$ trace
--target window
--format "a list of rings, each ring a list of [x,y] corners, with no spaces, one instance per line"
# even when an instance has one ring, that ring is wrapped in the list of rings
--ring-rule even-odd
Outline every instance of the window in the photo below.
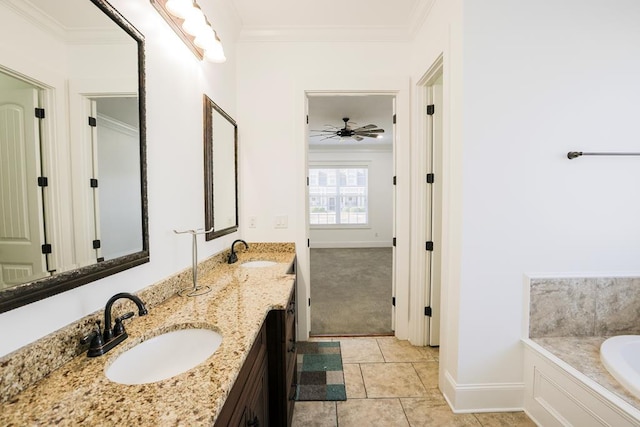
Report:
[[[334,167],[324,166],[322,167],[311,167],[309,171],[309,191],[310,225],[368,225],[368,169],[364,167]]]

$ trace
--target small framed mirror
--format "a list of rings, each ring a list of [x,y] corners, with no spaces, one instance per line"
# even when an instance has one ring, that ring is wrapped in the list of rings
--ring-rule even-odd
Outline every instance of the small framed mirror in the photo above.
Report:
[[[238,128],[236,122],[221,108],[206,95],[204,95],[204,172],[205,194],[205,224],[206,230],[213,230],[206,234],[206,241],[237,231],[238,227],[238,209],[237,196],[238,192],[237,171],[237,164]]]

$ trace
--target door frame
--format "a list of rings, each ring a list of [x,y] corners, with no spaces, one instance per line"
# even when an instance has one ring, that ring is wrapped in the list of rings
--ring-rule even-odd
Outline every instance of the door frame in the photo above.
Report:
[[[416,184],[412,189],[412,228],[411,259],[411,279],[413,296],[411,304],[412,317],[411,322],[410,340],[412,344],[423,346],[429,345],[429,331],[431,319],[425,315],[425,307],[430,306],[432,310],[432,316],[437,316],[435,323],[439,326],[442,315],[440,308],[439,288],[436,299],[431,300],[431,281],[433,261],[430,266],[427,262],[425,244],[429,232],[427,228],[425,218],[430,217],[431,200],[427,200],[426,181],[426,174],[432,172],[431,168],[433,151],[443,152],[443,140],[432,142],[441,145],[428,152],[427,142],[430,138],[429,134],[432,130],[426,112],[426,107],[431,101],[430,89],[439,77],[444,77],[444,59],[442,53],[415,85],[415,109],[416,113],[415,128],[415,141],[412,154],[412,179]],[[434,241],[434,249],[442,251],[443,243]],[[442,235],[442,222],[439,231],[431,230],[431,234]],[[440,180],[444,179],[444,172],[434,178]],[[435,267],[442,271],[441,257],[440,264]],[[442,205],[437,208],[442,212]]]
[[[410,165],[411,161],[410,144],[410,109],[409,96],[410,82],[409,78],[370,76],[337,77],[333,76],[308,76],[295,82],[295,130],[296,140],[301,142],[296,144],[298,185],[296,195],[298,200],[304,197],[304,209],[299,210],[297,218],[304,232],[296,237],[297,270],[296,283],[298,299],[298,321],[297,338],[303,341],[308,340],[310,329],[310,261],[307,180],[308,150],[306,117],[307,113],[307,96],[315,94],[342,96],[349,95],[390,95],[395,97],[397,120],[394,136],[394,171],[398,184],[395,188],[394,222],[396,242],[394,249],[394,260],[393,277],[395,289],[395,315],[391,317],[395,327],[394,335],[400,339],[408,339],[410,315],[409,304],[410,297],[409,286],[410,224]]]
[[[346,92],[336,93],[328,92],[306,91],[306,108],[308,118],[309,116],[309,98],[332,97],[364,97],[372,95],[386,95],[391,103],[391,116],[396,115],[396,95],[387,93],[361,93]],[[306,142],[307,160],[306,171],[313,166],[323,165],[329,163],[336,166],[341,165],[345,167],[369,167],[372,160],[345,160],[341,158],[333,161],[323,161],[319,162],[313,161],[309,161],[309,141],[307,137]],[[388,307],[391,313],[391,319],[390,330],[395,332],[396,316],[396,307],[392,303],[396,293],[396,280],[395,276],[396,254],[395,247],[392,246],[391,285],[391,293],[388,302]],[[396,151],[396,125],[392,119],[391,129],[392,141],[391,155],[392,157],[392,173],[388,178],[390,183],[396,173],[396,159],[395,155]],[[396,189],[394,185],[391,197],[392,209],[391,223],[392,236],[396,236]],[[307,184],[306,189],[305,206],[306,218],[305,229],[309,237],[311,233],[309,197],[309,187]],[[308,286],[309,296],[311,291],[311,277]],[[310,133],[309,126],[307,122],[307,135]],[[309,306],[309,318],[311,318],[311,309]],[[311,249],[309,244],[308,251]],[[363,98],[363,102],[367,102]]]

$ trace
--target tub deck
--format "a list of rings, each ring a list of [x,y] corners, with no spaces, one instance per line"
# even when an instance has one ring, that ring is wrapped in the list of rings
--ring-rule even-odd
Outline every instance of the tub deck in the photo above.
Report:
[[[586,376],[599,384],[618,396],[636,409],[640,410],[640,399],[636,398],[611,376],[600,360],[600,346],[608,337],[545,337],[543,338],[531,338],[532,341],[541,346]]]

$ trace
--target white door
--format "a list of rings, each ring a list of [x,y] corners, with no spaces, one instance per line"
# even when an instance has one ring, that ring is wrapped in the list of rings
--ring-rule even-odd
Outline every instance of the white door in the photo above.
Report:
[[[425,218],[426,242],[426,269],[425,273],[426,283],[426,296],[425,307],[429,307],[431,311],[430,316],[425,317],[427,324],[427,343],[431,346],[438,346],[440,339],[441,276],[442,238],[442,155],[443,125],[442,121],[443,105],[443,87],[442,74],[440,73],[427,85],[427,103],[429,107],[425,106],[428,115],[427,124],[427,157],[426,162],[428,175],[426,180],[425,195],[427,206]]]
[[[397,211],[397,194],[396,179],[397,175],[396,146],[396,137],[397,133],[396,131],[397,113],[396,98],[394,97],[392,101],[392,107],[393,119],[392,123],[393,153],[393,198],[392,202],[393,206],[392,221],[392,236],[398,236],[397,235],[396,225]],[[396,330],[396,293],[397,289],[396,276],[396,252],[395,237],[392,248],[392,284],[391,327],[392,332]]]
[[[101,241],[100,200],[100,193],[98,189],[99,165],[98,135],[97,116],[97,104],[95,100],[89,100],[90,112],[87,123],[88,127],[87,131],[90,136],[91,146],[91,176],[89,186],[93,201],[93,214],[92,218],[94,235],[93,236],[92,247],[95,252],[94,254],[95,260],[100,260],[102,256],[101,244],[97,243]]]
[[[298,338],[304,340],[308,340],[311,327],[311,322],[310,277],[303,279],[299,273],[296,278],[296,282],[301,281],[304,288],[304,293],[298,292],[297,300],[303,304],[297,303],[298,307],[304,307],[304,313],[298,312],[298,316],[296,316],[296,322],[305,321],[304,329],[300,329],[296,324],[296,329],[298,331]],[[309,200],[309,176],[308,143],[304,143],[306,145],[304,163],[306,180],[305,193],[305,225],[306,247],[303,255],[306,259],[308,265],[310,265],[310,226],[309,215],[310,211]],[[309,99],[306,94],[304,99],[305,125],[305,141],[308,141],[310,133],[309,128]]]
[[[0,275],[0,288],[38,279],[47,275],[46,259],[42,252],[42,246],[45,242],[42,197],[42,190],[37,183],[40,172],[40,147],[39,120],[35,116],[35,109],[38,105],[38,93],[35,87],[0,91]]]

